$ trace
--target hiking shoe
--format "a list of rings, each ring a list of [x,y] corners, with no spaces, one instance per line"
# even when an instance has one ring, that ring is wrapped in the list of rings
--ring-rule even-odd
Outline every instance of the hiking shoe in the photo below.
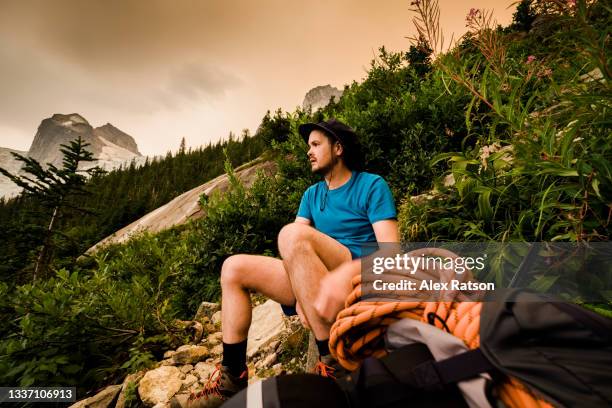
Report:
[[[190,395],[184,394],[178,395],[171,399],[170,403],[172,408],[215,408],[221,406],[224,402],[243,389],[247,387],[248,383],[248,375],[246,370],[239,376],[233,376],[229,371],[228,367],[218,364],[217,367],[209,377],[206,384],[201,391]]]
[[[346,377],[350,375],[350,372],[340,365],[338,361],[330,354],[320,357],[314,368],[314,374],[335,379],[341,379]]]

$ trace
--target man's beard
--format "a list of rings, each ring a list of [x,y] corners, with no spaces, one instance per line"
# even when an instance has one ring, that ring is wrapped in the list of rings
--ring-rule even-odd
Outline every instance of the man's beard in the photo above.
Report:
[[[339,161],[339,157],[338,156],[334,156],[326,166],[322,166],[316,169],[312,170],[312,173],[322,175],[324,176],[331,172],[334,167],[338,162]]]
[[[315,169],[312,170],[312,173],[317,174],[324,176],[328,174],[333,168],[335,164],[335,162],[331,162],[325,166],[319,167]]]

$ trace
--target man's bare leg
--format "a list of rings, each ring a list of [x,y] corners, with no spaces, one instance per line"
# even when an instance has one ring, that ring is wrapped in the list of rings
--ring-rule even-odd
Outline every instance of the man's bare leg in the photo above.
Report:
[[[171,405],[188,408],[218,407],[229,397],[247,386],[247,376],[246,354],[247,336],[252,314],[249,290],[254,290],[267,296],[282,304],[290,305],[295,303],[295,299],[292,293],[290,283],[281,260],[265,256],[243,255],[235,255],[226,259],[223,265],[221,273],[223,354],[221,366],[214,376],[210,376],[204,388],[193,397],[186,394],[177,395],[171,400]]]
[[[294,294],[304,313],[317,340],[323,340],[328,339],[331,326],[329,322],[322,318],[315,308],[315,301],[319,291],[320,282],[331,270],[336,268],[343,263],[351,260],[351,254],[347,247],[330,237],[309,226],[298,223],[285,225],[279,234],[279,250],[289,277]]]
[[[282,304],[291,305],[295,303],[295,298],[293,294],[290,282],[281,260],[271,257],[241,254],[229,257],[223,264],[221,275],[222,299],[222,330],[224,343],[237,343],[246,340],[251,321],[252,313],[249,290],[254,290]]]

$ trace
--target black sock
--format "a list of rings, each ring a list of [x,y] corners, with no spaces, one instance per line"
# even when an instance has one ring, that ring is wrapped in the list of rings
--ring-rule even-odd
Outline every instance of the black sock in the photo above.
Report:
[[[227,366],[231,375],[235,376],[240,376],[242,372],[246,370],[246,358],[247,340],[238,343],[230,344],[223,342],[223,354],[222,365]]]
[[[330,339],[326,339],[324,340],[316,340],[316,343],[318,350],[320,356],[325,356],[330,354],[329,345],[328,346],[329,340]]]

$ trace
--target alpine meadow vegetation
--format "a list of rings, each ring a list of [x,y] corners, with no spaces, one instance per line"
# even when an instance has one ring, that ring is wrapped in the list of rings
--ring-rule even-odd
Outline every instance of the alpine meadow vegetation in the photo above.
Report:
[[[0,203],[0,240],[10,242],[0,255],[0,334],[0,385],[79,386],[79,395],[118,381],[126,374],[151,365],[167,350],[188,340],[190,334],[176,322],[191,319],[201,301],[218,301],[220,266],[229,255],[244,252],[277,256],[276,238],[281,226],[293,221],[303,191],[318,178],[310,173],[306,157],[306,146],[296,130],[300,124],[334,116],[352,126],[360,136],[365,151],[365,170],[385,176],[398,204],[402,241],[551,241],[574,242],[609,241],[612,225],[612,173],[610,28],[612,8],[608,0],[522,0],[518,5],[511,26],[498,27],[489,11],[473,9],[466,15],[467,35],[447,44],[440,33],[438,1],[412,1],[418,35],[407,44],[407,51],[390,51],[382,46],[363,80],[346,85],[342,97],[317,111],[268,112],[256,133],[195,151],[182,151],[140,168],[133,166],[91,178],[85,185],[94,195],[86,201],[92,208],[95,200],[105,205],[83,219],[67,218],[58,227],[65,237],[46,278],[31,282],[32,264],[44,237],[26,238],[35,232],[22,228],[21,220],[43,204],[30,197]],[[201,198],[200,204],[207,216],[157,234],[144,233],[124,243],[103,248],[90,257],[78,258],[90,245],[183,192],[226,171],[233,187],[225,193]],[[232,169],[261,155],[278,164],[275,176],[260,175],[248,190],[237,179]],[[610,317],[612,308],[610,292],[603,291],[601,302],[584,305]]]

